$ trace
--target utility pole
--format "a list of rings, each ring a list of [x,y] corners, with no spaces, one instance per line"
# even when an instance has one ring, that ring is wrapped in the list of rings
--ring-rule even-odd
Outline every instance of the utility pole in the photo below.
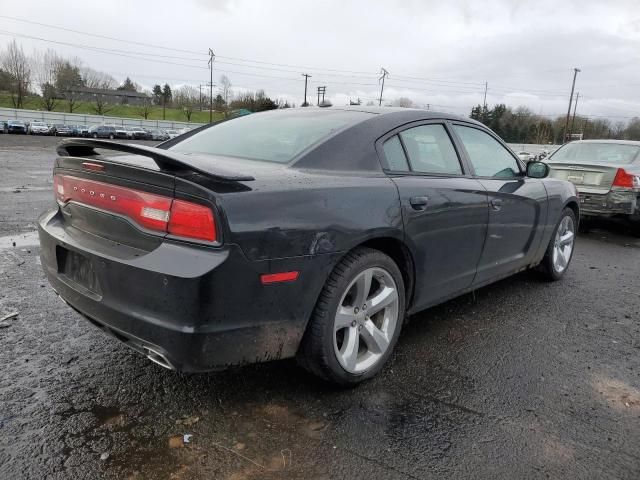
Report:
[[[485,86],[483,102],[483,107],[485,111],[487,106],[486,101],[488,86],[488,82],[485,82]]]
[[[570,97],[569,102],[568,110],[565,123],[564,132],[563,143],[566,143],[569,124],[569,118],[570,118],[573,96],[577,74],[581,70],[577,68],[574,68],[574,73],[573,80]]]
[[[380,107],[382,102],[383,96],[384,84],[386,76],[390,73],[383,67],[381,67],[381,71],[382,75],[379,79],[379,82],[382,81],[381,85],[381,89],[379,101],[379,105]]]
[[[313,77],[310,75],[305,73],[301,75],[305,77],[305,84],[304,97],[304,101],[302,105],[300,106],[305,107],[309,106],[308,105],[307,100],[307,86],[308,78]]]
[[[482,118],[483,124],[486,119],[485,116],[486,111],[487,113],[487,105],[486,101],[488,86],[488,82],[485,82],[485,86],[483,102]]]
[[[202,87],[204,86],[208,86],[206,85],[201,85],[203,84],[199,85],[199,101],[200,111],[204,110],[203,109],[203,104]]]
[[[577,107],[578,101],[580,95],[577,91],[574,106],[573,116],[572,118],[570,132],[570,137],[573,133],[574,126],[575,120]]]
[[[208,62],[208,63],[210,70],[210,102],[209,106],[210,114],[210,123],[212,123],[213,101],[213,63],[215,58],[215,54],[213,52],[211,48],[209,50],[209,54],[210,58]]]
[[[317,105],[319,106],[322,104],[324,104],[325,95],[326,91],[326,86],[320,86],[318,87],[317,88],[317,96],[318,94]],[[320,95],[322,95],[322,102],[320,99]]]

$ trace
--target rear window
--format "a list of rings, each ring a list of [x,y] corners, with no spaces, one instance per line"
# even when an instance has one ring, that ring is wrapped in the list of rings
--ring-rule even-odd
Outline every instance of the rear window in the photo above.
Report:
[[[291,109],[259,113],[238,117],[218,124],[199,132],[175,145],[170,150],[187,153],[203,153],[281,163],[286,163],[307,148],[336,132],[371,117],[371,113],[339,110],[320,110]]]
[[[549,161],[558,162],[590,162],[610,164],[630,164],[636,159],[640,150],[640,146],[611,143],[569,143],[558,150],[550,157]]]

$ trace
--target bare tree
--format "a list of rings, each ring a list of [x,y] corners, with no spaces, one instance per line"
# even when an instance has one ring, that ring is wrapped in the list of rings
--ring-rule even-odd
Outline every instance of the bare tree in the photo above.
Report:
[[[138,114],[144,118],[146,121],[153,109],[153,105],[152,98],[150,92],[143,92],[148,95],[138,109]]]
[[[199,91],[195,87],[186,85],[173,92],[173,100],[175,105],[182,110],[188,122],[190,122],[191,118],[199,103]]]
[[[21,46],[19,47],[15,39],[8,45],[6,52],[2,52],[0,64],[10,77],[10,90],[12,101],[14,108],[23,108],[24,97],[27,95],[29,87],[31,83],[31,70],[29,61]]]
[[[400,97],[400,98],[394,101],[394,106],[397,106],[405,108],[411,108],[415,105],[414,104],[412,100],[406,97]]]
[[[113,89],[118,86],[117,80],[107,73],[95,70],[89,67],[81,67],[80,70],[83,81],[86,87],[90,88],[107,89]]]
[[[231,88],[231,83],[227,76],[226,75],[222,75],[219,80],[221,92],[222,92],[222,96],[225,102],[225,105],[228,105],[231,92],[230,90]]]
[[[40,102],[43,108],[48,111],[52,111],[56,107],[59,102],[60,95],[56,88],[57,78],[57,73],[62,60],[53,49],[48,49],[44,52],[36,51],[33,56],[33,67],[35,71],[35,78],[41,93]]]
[[[112,108],[109,108],[107,103],[103,95],[99,94],[96,97],[93,107],[93,109],[97,115],[104,115],[109,112]]]

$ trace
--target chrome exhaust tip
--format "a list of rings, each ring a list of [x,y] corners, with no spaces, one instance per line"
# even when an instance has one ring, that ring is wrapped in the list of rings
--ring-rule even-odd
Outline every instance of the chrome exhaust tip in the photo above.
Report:
[[[177,370],[166,357],[164,354],[151,348],[147,346],[143,346],[144,353],[149,360],[167,369],[172,370]]]

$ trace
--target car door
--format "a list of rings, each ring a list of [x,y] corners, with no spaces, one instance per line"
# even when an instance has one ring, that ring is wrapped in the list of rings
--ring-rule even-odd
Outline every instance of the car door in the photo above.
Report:
[[[417,311],[469,287],[473,281],[485,238],[488,219],[488,202],[486,193],[480,183],[469,175],[454,146],[448,128],[444,122],[421,122],[391,132],[378,141],[378,149],[383,159],[384,168],[398,188],[405,232],[405,239],[414,256],[416,281],[412,311]]]
[[[455,123],[452,128],[475,176],[487,191],[489,203],[489,221],[487,235],[474,284],[483,284],[512,273],[529,265],[535,258],[542,237],[547,214],[547,194],[543,181],[527,177],[521,164],[507,147],[486,129],[472,124]]]

